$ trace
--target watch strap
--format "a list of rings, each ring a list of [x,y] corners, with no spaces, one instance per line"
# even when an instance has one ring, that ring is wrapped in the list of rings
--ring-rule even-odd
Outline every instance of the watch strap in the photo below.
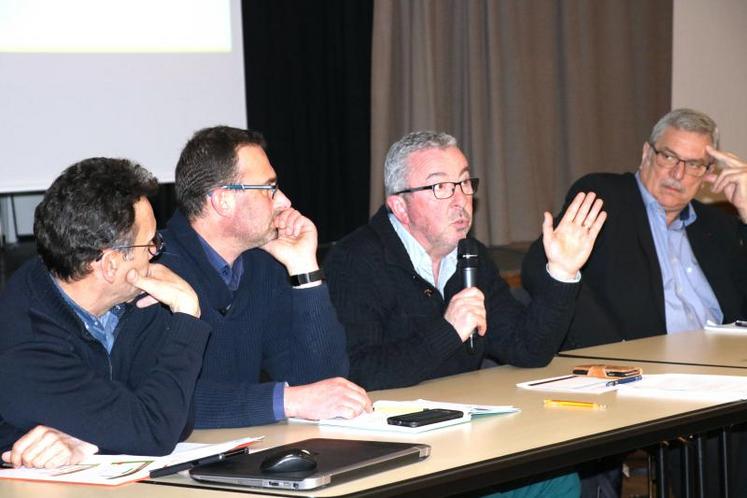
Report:
[[[290,282],[293,287],[297,287],[303,285],[323,280],[325,279],[324,273],[322,269],[319,269],[312,272],[293,275],[289,277]]]

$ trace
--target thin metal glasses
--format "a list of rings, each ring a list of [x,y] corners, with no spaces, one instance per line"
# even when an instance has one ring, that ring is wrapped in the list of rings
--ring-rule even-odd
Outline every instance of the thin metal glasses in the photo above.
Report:
[[[143,247],[147,247],[149,253],[152,257],[156,257],[160,255],[165,247],[165,243],[162,236],[158,231],[153,238],[148,244],[132,245],[121,245],[113,246],[112,249],[116,250],[134,248]]]
[[[649,143],[650,147],[654,151],[657,165],[665,169],[671,169],[677,167],[681,163],[685,164],[685,174],[695,177],[701,177],[705,175],[708,169],[713,163],[713,161],[697,160],[689,160],[681,159],[679,156],[672,152],[664,150],[658,150],[653,143]]]
[[[271,198],[273,199],[279,187],[277,182],[271,184],[258,185],[244,184],[226,184],[221,186],[220,188],[228,190],[240,191],[251,190],[265,190],[271,192]]]

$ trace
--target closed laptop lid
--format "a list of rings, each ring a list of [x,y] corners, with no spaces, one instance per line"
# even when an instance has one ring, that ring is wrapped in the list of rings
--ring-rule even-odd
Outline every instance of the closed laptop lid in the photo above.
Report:
[[[430,446],[423,444],[340,439],[315,438],[268,449],[232,457],[220,462],[194,468],[189,473],[195,480],[261,488],[278,489],[306,490],[334,484],[419,461],[430,455]],[[267,457],[289,449],[300,449],[309,451],[317,463],[316,469],[300,472],[269,472],[261,470],[260,466]]]

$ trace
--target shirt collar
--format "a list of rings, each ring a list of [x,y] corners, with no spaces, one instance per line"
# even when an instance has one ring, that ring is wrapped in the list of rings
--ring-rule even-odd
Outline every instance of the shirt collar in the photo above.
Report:
[[[388,213],[388,218],[395,232],[401,240],[408,255],[417,274],[439,290],[443,296],[446,283],[456,271],[457,255],[457,248],[455,248],[441,260],[439,271],[439,282],[435,282],[433,276],[432,259],[421,245],[399,221],[392,213]]]
[[[64,290],[50,273],[49,276],[65,302],[81,319],[86,325],[102,321],[107,314],[112,313],[118,317],[120,317],[124,311],[125,307],[124,303],[117,304],[108,310],[99,317],[89,312],[74,301]]]
[[[99,317],[89,312],[79,305],[67,294],[54,277],[50,274],[49,276],[65,302],[79,318],[87,331],[97,340],[103,345],[110,355],[117,335],[117,326],[127,307],[123,302],[112,307]]]
[[[195,232],[200,243],[204,250],[209,263],[214,268],[221,278],[226,284],[230,290],[236,290],[243,274],[243,259],[240,255],[234,262],[233,266],[229,265],[221,255],[211,247],[209,243],[200,236],[199,233]]]

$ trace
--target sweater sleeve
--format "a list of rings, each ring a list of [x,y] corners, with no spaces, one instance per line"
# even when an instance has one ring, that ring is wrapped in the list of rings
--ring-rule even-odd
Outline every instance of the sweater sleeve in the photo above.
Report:
[[[490,261],[489,265],[494,269],[486,273],[493,276],[490,286],[486,291],[486,309],[488,318],[487,345],[487,354],[501,363],[522,367],[541,367],[547,365],[559,349],[564,339],[573,315],[574,303],[580,285],[576,283],[566,283],[558,281],[551,277],[543,264],[531,302],[527,308],[516,301],[511,294],[506,283],[499,277],[497,268]]]
[[[350,379],[369,390],[413,385],[431,377],[435,369],[463,343],[454,329],[443,317],[441,310],[435,306],[418,309],[410,299],[417,300],[430,287],[415,274],[410,275],[402,268],[385,268],[381,257],[363,258],[347,248],[336,246],[325,262],[325,270],[328,276],[331,297],[346,331],[350,361]],[[423,286],[412,294],[411,286]]]
[[[327,286],[323,285],[304,289],[293,289],[288,283],[284,273],[273,265],[262,268],[263,287],[253,289],[250,301],[242,312],[246,320],[256,320],[251,329],[242,329],[236,321],[220,325],[219,333],[226,341],[226,335],[235,337],[218,348],[213,344],[208,349],[210,356],[196,387],[196,428],[223,428],[267,424],[283,419],[283,384],[302,385],[337,376],[347,376],[349,364],[345,348],[344,331],[330,302]],[[241,356],[232,346],[243,351],[250,347],[260,348],[261,365],[256,366],[272,381],[264,382],[250,373],[239,374],[228,380],[225,375],[215,376],[215,369],[225,362],[240,371],[235,364]],[[281,410],[276,410],[279,403]]]
[[[196,421],[195,427],[199,429],[228,428],[268,424],[277,421],[273,408],[273,396],[278,382],[240,382],[230,383],[200,379],[195,390]]]
[[[346,377],[349,372],[349,363],[346,351],[345,333],[330,300],[328,286],[324,284],[314,287],[293,290],[284,280],[282,292],[289,294],[288,299],[275,299],[276,303],[290,302],[289,309],[276,309],[274,315],[285,319],[278,320],[271,334],[267,334],[267,351],[271,353],[265,356],[264,367],[274,380],[287,382],[291,385],[302,385],[337,376]],[[273,344],[277,342],[276,335],[281,332],[287,337],[287,341],[272,354]]]
[[[138,336],[139,345],[133,352],[150,351],[145,357],[156,360],[143,363],[143,356],[133,354],[123,360],[131,362],[131,369],[145,372],[126,383],[111,379],[111,362],[108,371],[97,371],[86,359],[86,355],[107,355],[99,344],[84,345],[64,339],[67,332],[43,316],[32,317],[33,334],[30,339],[16,344],[3,352],[0,362],[0,374],[4,380],[4,386],[0,393],[0,410],[6,422],[20,428],[30,428],[38,424],[47,425],[97,445],[103,452],[151,455],[162,455],[171,452],[182,434],[189,417],[195,379],[200,369],[202,356],[209,333],[208,325],[190,316],[179,313],[172,315],[159,307],[151,312],[157,316],[140,330],[128,330]],[[131,325],[139,326],[139,319],[133,316]],[[93,364],[107,365],[104,359]]]

